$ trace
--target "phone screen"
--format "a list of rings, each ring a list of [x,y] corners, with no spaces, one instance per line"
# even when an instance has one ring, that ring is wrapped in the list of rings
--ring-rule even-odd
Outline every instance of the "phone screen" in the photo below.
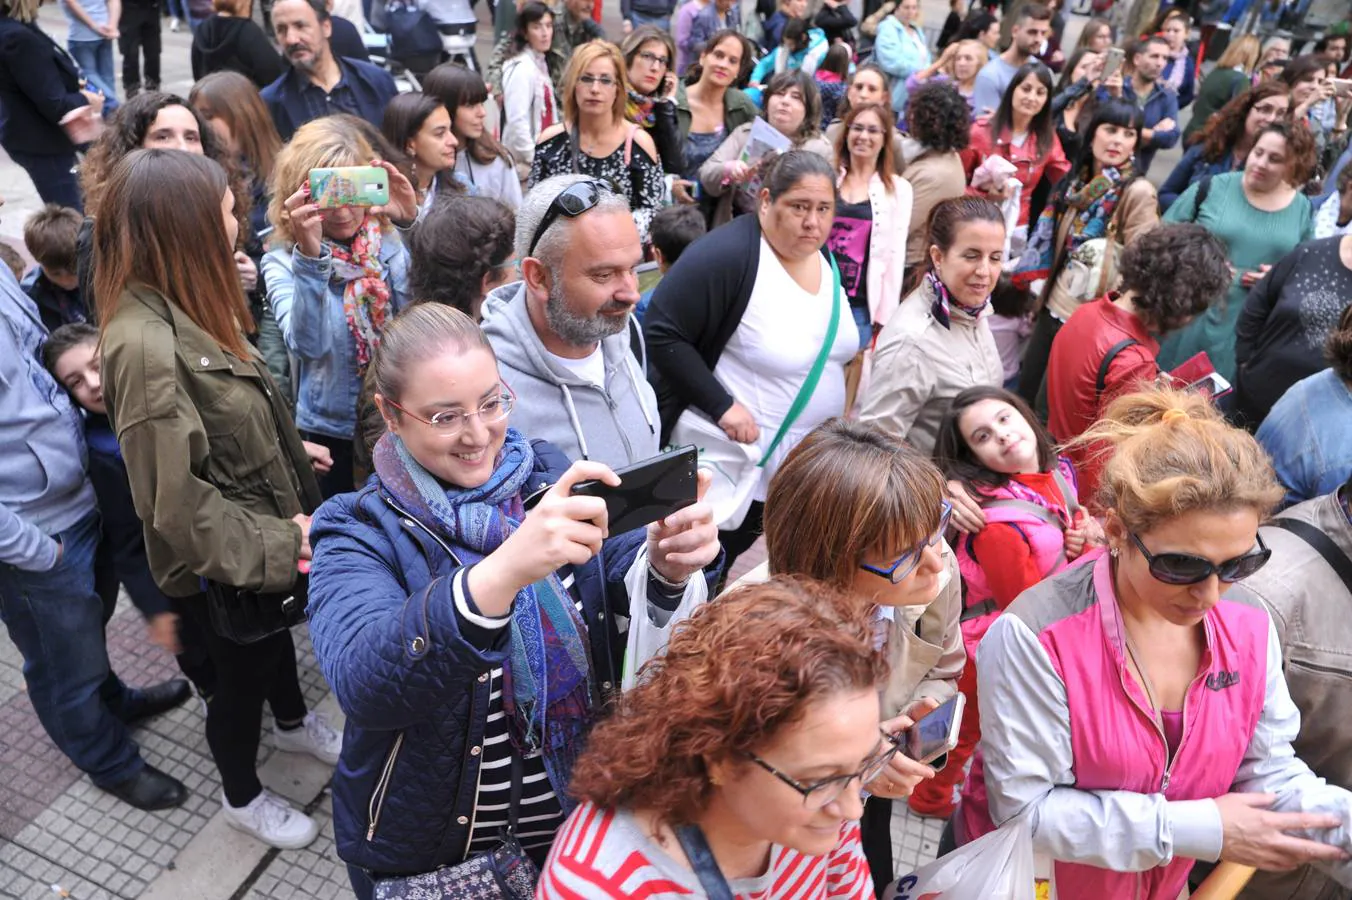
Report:
[[[962,694],[957,694],[923,717],[906,734],[906,756],[921,762],[929,762],[951,749],[955,745],[965,700]]]

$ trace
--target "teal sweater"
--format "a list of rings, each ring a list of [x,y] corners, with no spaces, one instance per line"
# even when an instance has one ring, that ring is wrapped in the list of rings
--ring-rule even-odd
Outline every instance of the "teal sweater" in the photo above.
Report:
[[[1235,279],[1224,301],[1213,305],[1190,324],[1166,337],[1161,343],[1158,359],[1161,369],[1170,370],[1202,350],[1207,352],[1217,372],[1233,384],[1235,376],[1235,326],[1249,290],[1240,283],[1242,274],[1264,264],[1273,265],[1299,244],[1312,238],[1312,206],[1309,198],[1299,192],[1283,210],[1268,212],[1257,209],[1248,202],[1242,187],[1242,171],[1213,176],[1208,195],[1200,211],[1196,210],[1196,198],[1200,182],[1193,184],[1173,204],[1163,218],[1163,222],[1196,222],[1209,230],[1226,245],[1230,262],[1235,270]]]

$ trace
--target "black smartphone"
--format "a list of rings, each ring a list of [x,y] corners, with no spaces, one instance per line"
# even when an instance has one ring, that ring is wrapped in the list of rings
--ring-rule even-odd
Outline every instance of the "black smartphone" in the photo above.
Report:
[[[643,527],[695,503],[697,499],[697,474],[698,452],[694,445],[688,445],[616,470],[622,484],[611,486],[597,480],[579,482],[573,488],[573,495],[602,497],[607,503],[609,533],[615,535]]]

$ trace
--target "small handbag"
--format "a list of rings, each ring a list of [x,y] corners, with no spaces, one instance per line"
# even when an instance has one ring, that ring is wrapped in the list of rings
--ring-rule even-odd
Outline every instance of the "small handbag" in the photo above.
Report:
[[[419,875],[384,878],[375,882],[374,900],[441,900],[446,897],[461,900],[532,900],[541,873],[516,838],[522,790],[522,763],[519,755],[513,754],[511,764],[511,783],[507,826],[500,844],[492,850],[477,855],[455,866],[444,866]]]
[[[220,636],[235,643],[244,645],[256,642],[306,621],[306,607],[308,599],[308,576],[299,572],[291,591],[275,592],[261,592],[204,579],[209,615],[213,630]]]

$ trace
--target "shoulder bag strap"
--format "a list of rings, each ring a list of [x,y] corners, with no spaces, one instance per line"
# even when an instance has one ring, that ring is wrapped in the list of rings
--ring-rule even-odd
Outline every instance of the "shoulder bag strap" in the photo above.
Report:
[[[576,125],[568,131],[571,156],[571,172],[574,174],[580,174],[580,166],[579,162],[580,148],[579,134],[578,127]]]
[[[834,255],[828,253],[833,283],[833,302],[831,318],[824,341],[811,370],[798,392],[771,443],[756,466],[761,469],[765,466],[792,425],[800,415],[812,396],[823,372],[828,358],[836,339],[841,311],[841,282]]]
[[[1352,585],[1352,562],[1330,537],[1318,528],[1306,522],[1291,518],[1276,518],[1269,522],[1271,526],[1283,529],[1295,535],[1317,551],[1345,584]]]
[[[1074,495],[1061,470],[1059,459],[1052,470],[1053,478],[1060,492],[1068,513],[1073,518],[1075,513],[1080,509],[1080,505]]]
[[[630,165],[632,154],[633,143],[635,134],[639,126],[637,124],[631,123],[625,139],[623,160],[626,167]]]
[[[708,900],[734,900],[734,896],[709,847],[701,829],[694,825],[682,825],[673,829],[682,847],[693,870],[697,876]]]
[[[1206,175],[1199,181],[1197,193],[1195,197],[1194,208],[1193,214],[1190,221],[1196,223],[1208,196],[1211,186],[1213,175]]]
[[[1108,349],[1098,367],[1095,386],[1095,396],[1096,400],[1101,396],[1106,387],[1106,380],[1112,361],[1124,350],[1128,347],[1140,343],[1132,338],[1127,338],[1114,344]]]
[[[509,836],[516,836],[518,828],[519,816],[523,790],[523,762],[518,752],[514,748],[511,752],[510,773],[510,784],[507,832]]]

